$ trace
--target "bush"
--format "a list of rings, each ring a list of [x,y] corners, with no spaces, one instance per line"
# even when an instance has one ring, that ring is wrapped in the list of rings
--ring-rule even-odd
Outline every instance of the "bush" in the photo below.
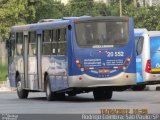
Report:
[[[6,81],[7,73],[7,65],[0,65],[0,81]]]

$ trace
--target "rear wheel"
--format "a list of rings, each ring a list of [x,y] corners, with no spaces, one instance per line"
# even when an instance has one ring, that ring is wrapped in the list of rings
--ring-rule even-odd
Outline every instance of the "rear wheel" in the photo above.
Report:
[[[146,85],[135,85],[134,87],[133,85],[131,89],[134,91],[143,91],[145,89]]]
[[[17,94],[20,99],[24,99],[28,97],[29,91],[22,88],[22,83],[19,75],[16,80],[17,82],[16,81],[17,90]]]
[[[97,89],[93,91],[93,95],[95,100],[105,100],[113,98],[112,97],[113,91],[111,90],[101,89]]]
[[[45,86],[46,90],[45,89],[46,93],[46,97],[48,101],[52,101],[57,99],[58,100],[64,100],[65,96],[65,93],[56,93],[52,92],[51,88],[51,84],[49,78],[49,76],[46,76],[46,88]]]

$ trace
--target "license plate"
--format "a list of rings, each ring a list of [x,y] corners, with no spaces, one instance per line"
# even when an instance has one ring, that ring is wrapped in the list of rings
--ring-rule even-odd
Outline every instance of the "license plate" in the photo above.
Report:
[[[99,71],[99,73],[104,74],[105,73],[109,73],[110,71],[110,70],[105,68],[101,68],[97,71]]]

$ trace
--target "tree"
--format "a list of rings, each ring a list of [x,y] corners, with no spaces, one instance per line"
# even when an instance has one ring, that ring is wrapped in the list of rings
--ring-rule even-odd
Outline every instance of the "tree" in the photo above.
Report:
[[[93,11],[94,1],[92,0],[70,0],[67,6],[68,6],[69,14],[71,16],[78,16],[89,15],[93,15],[94,14]]]
[[[28,0],[2,0],[1,3],[2,3],[0,7],[0,33],[2,34],[2,38],[4,39],[8,37],[9,31],[11,26],[21,24],[25,24],[27,22],[26,19],[33,18],[34,18],[34,10],[29,8],[28,4]]]
[[[111,14],[110,13],[109,9],[106,5],[105,3],[101,2],[95,2],[93,6],[93,15],[96,16],[101,16],[99,15],[103,16],[107,16]]]
[[[34,7],[35,7],[36,12],[35,14],[35,18],[34,22],[36,22],[40,20],[40,19],[44,19],[57,18],[61,18],[66,15],[68,14],[66,10],[66,8],[60,1],[48,0],[40,0],[40,1],[36,3]]]

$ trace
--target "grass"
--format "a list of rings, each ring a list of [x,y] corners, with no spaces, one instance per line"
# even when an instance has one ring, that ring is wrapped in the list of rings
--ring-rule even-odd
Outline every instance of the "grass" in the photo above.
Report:
[[[1,65],[0,63],[0,81],[6,81],[7,73],[7,65]]]

